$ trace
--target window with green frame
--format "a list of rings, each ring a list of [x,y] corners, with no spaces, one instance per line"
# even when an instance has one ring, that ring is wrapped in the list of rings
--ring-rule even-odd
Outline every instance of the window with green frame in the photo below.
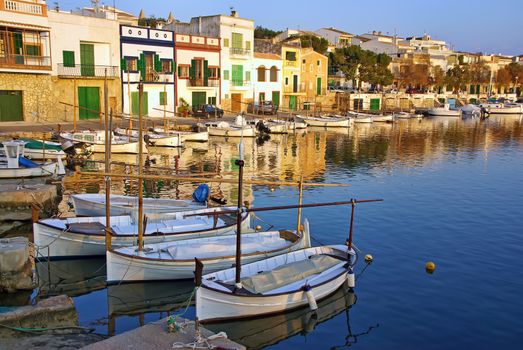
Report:
[[[223,79],[225,80],[229,80],[229,70],[224,70],[223,73]]]
[[[245,49],[247,50],[251,50],[251,41],[246,41],[245,44]]]
[[[224,38],[223,45],[225,47],[229,47],[229,40],[228,38]]]
[[[75,58],[74,51],[68,51],[64,50],[63,53],[63,66],[66,67],[74,67],[75,65]]]
[[[212,105],[216,105],[216,97],[214,96],[212,97],[208,97],[208,104]]]
[[[160,91],[162,92],[159,93],[159,97],[160,105],[164,106],[167,105],[167,92]]]
[[[26,44],[25,45],[25,51],[26,55],[31,56],[41,56],[41,47],[40,45]]]
[[[243,47],[243,34],[239,33],[234,33],[233,31],[232,36],[232,48],[242,49]]]
[[[250,71],[246,71],[245,74],[245,79],[246,81],[250,81],[251,79],[251,73]]]

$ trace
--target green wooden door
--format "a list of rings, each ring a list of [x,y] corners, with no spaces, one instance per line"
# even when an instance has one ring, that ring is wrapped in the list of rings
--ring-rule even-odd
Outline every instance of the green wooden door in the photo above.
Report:
[[[322,79],[321,77],[317,77],[317,80],[316,93],[318,96],[321,95],[322,85]]]
[[[0,122],[9,121],[23,121],[22,91],[0,90]]]
[[[297,97],[295,96],[290,96],[289,103],[289,109],[292,110],[296,110],[297,104]]]
[[[83,76],[94,76],[94,66],[95,62],[94,57],[94,44],[80,44],[80,52],[81,74]]]
[[[276,108],[279,107],[280,101],[280,95],[279,91],[273,91],[272,94],[272,100],[273,104]]]
[[[96,119],[100,117],[100,104],[99,87],[78,87],[78,94],[79,116],[80,119]]]
[[[370,110],[375,111],[380,109],[380,99],[371,99],[370,102]]]
[[[243,65],[232,65],[232,82],[234,86],[243,86]]]
[[[192,92],[192,107],[204,105],[206,102],[206,93],[204,92]]]
[[[138,116],[139,106],[139,92],[132,92],[131,95],[131,107],[132,115],[134,116]],[[148,114],[148,92],[144,91],[142,97],[142,116],[147,116]]]

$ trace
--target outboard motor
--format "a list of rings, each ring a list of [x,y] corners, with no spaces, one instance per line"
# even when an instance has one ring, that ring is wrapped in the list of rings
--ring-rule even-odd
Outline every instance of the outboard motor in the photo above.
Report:
[[[266,134],[270,133],[270,130],[261,120],[256,123],[256,130],[260,132],[261,133],[266,133]]]

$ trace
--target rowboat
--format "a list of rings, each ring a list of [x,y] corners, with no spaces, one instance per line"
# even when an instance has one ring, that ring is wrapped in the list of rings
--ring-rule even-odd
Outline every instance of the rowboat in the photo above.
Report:
[[[50,159],[54,160],[59,157],[63,160],[66,156],[66,153],[61,149],[61,144],[56,142],[36,140],[25,138],[19,139],[14,141],[24,142],[24,149],[23,156],[29,159],[38,160],[46,160]]]
[[[207,142],[209,138],[209,134],[208,131],[196,131],[198,132],[184,131],[171,130],[165,131],[164,127],[153,128],[153,130],[158,133],[162,133],[170,135],[179,135],[181,143],[190,142]]]
[[[60,138],[64,141],[69,141],[75,143],[83,143],[89,145],[88,150],[95,153],[105,153],[106,148],[105,145],[105,131],[81,131],[83,132],[67,133],[60,133]],[[111,153],[122,153],[139,154],[139,142],[131,137],[125,136],[112,136],[111,141]],[[142,152],[147,154],[147,149],[144,142],[142,148]]]
[[[523,104],[513,103],[506,103],[502,105],[490,105],[486,107],[486,112],[490,114],[523,114]]]
[[[456,117],[461,117],[462,115],[462,111],[460,110],[450,109],[449,103],[444,105],[446,106],[442,107],[435,107],[428,110],[428,114],[432,116],[437,116]]]
[[[69,258],[85,256],[96,256],[105,255],[105,228],[106,216],[100,217],[77,217],[62,219],[43,219],[33,224],[34,242],[39,248],[39,253],[50,258]],[[147,220],[143,234],[143,240],[145,244],[149,244],[196,238],[215,236],[232,233],[236,227],[236,219],[228,214],[219,214],[225,207],[170,213],[153,214],[146,216]],[[135,245],[138,231],[137,221],[131,215],[111,217],[112,248]],[[249,214],[242,214],[242,228],[250,230]],[[205,214],[207,215],[188,216],[192,214]]]
[[[351,269],[356,261],[356,254],[354,250],[342,245],[334,245],[309,248],[291,252],[241,266],[242,273],[240,285],[235,285],[235,267],[202,276],[201,284],[196,292],[196,316],[201,323],[208,323],[224,320],[255,317],[290,311],[308,305],[312,308],[316,301],[329,296],[350,279],[349,287],[353,287],[354,276]]]
[[[349,111],[348,113],[351,118],[353,118],[354,122],[357,123],[362,123],[383,122],[393,122],[394,120],[393,115],[376,115],[367,113],[363,113],[359,112]]]
[[[334,293],[318,303],[318,309],[314,311],[307,308],[298,309],[285,314],[281,314],[247,320],[234,320],[227,322],[221,322],[217,324],[209,324],[205,327],[213,332],[217,333],[223,331],[227,334],[228,338],[243,345],[249,349],[262,349],[272,345],[276,344],[297,334],[306,335],[314,331],[316,327],[323,323],[344,312],[347,312],[356,301],[356,294],[350,291],[346,283]]]
[[[206,207],[205,203],[200,203],[190,200],[180,200],[152,198],[143,198],[143,212],[145,215],[202,209]],[[105,194],[73,194],[70,198],[77,216],[101,216],[105,215],[106,205],[105,198]],[[110,202],[110,212],[112,216],[131,215],[138,210],[138,197],[118,195],[111,195]]]
[[[107,251],[107,282],[190,279],[194,277],[194,261],[195,257],[204,263],[204,271],[208,273],[224,269],[234,265],[236,248],[236,234],[223,236],[200,238],[180,241],[146,245],[141,252],[135,247],[124,247]],[[276,231],[258,232],[242,234],[242,264],[256,261],[288,252],[310,247],[310,238],[308,230],[300,234],[295,231]]]
[[[15,140],[17,141],[6,141],[2,143],[3,149],[3,154],[5,158],[2,158],[0,162],[0,178],[25,178],[51,176],[62,175],[66,173],[60,157],[58,157],[56,162],[51,162],[40,164],[23,157],[25,143],[22,141]]]
[[[144,132],[143,136],[145,141],[146,141],[147,145],[157,147],[181,147],[183,144],[178,134],[171,134],[152,132]],[[135,140],[139,137],[139,130],[132,130],[121,128],[115,128],[115,134],[123,137],[128,136]]]
[[[238,137],[256,137],[256,127],[252,125],[237,126],[224,121],[218,122],[208,122],[204,124],[207,128],[210,136]]]
[[[352,118],[353,122],[356,123],[364,123],[366,124],[371,123],[373,122],[373,118],[369,116],[359,116]]]
[[[332,127],[349,127],[351,120],[347,117],[338,116],[322,117],[313,117],[297,115],[294,117],[299,121],[306,123],[309,126]]]
[[[373,123],[374,122],[388,122],[390,123],[394,121],[394,119],[393,115],[377,115],[371,117]]]

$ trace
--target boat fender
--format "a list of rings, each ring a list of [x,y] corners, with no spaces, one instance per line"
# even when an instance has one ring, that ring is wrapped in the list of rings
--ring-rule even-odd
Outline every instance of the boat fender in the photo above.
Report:
[[[434,262],[430,261],[428,262],[427,262],[425,266],[426,270],[427,273],[432,274],[435,270],[436,267]]]
[[[313,311],[317,310],[318,308],[317,303],[315,299],[314,295],[310,286],[311,285],[306,285],[303,287],[303,291],[304,291],[308,301],[310,309]]]
[[[367,264],[369,264],[373,262],[373,256],[370,254],[366,254],[368,255],[365,255],[364,259]]]
[[[347,275],[347,279],[348,287],[350,288],[354,288],[355,286],[355,275],[353,270],[352,267],[349,267]]]

